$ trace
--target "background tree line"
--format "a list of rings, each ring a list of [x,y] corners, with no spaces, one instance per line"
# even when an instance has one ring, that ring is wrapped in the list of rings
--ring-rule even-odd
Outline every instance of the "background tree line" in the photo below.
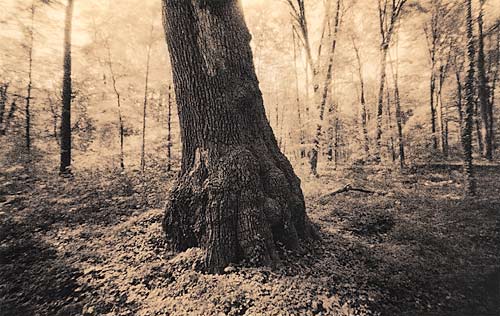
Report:
[[[255,65],[264,96],[267,116],[277,136],[280,147],[304,173],[318,174],[330,167],[371,163],[402,167],[420,163],[446,161],[494,161],[498,139],[498,116],[495,110],[495,95],[498,84],[499,34],[499,8],[491,1],[402,0],[367,3],[351,0],[328,0],[321,2],[302,0],[285,0],[273,4],[279,9],[262,14],[260,2],[244,1],[246,18],[252,33]],[[28,4],[9,3],[3,16],[0,104],[0,131],[7,144],[13,144],[14,156],[24,160],[47,160],[54,165],[58,155],[61,174],[70,170],[70,166],[145,169],[149,157],[178,162],[179,133],[166,50],[164,45],[159,6],[155,1],[119,3],[113,0],[97,3],[73,1],[34,1]],[[147,13],[137,16],[138,7]]]

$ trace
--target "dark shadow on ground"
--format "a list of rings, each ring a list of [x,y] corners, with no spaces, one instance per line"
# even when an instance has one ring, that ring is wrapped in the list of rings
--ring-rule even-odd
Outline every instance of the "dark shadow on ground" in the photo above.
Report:
[[[310,262],[311,272],[321,280],[327,279],[332,294],[338,294],[353,307],[366,306],[371,312],[383,315],[500,315],[499,243],[499,226],[500,196],[494,192],[496,179],[500,178],[500,168],[488,167],[477,170],[479,196],[471,199],[456,196],[460,174],[449,175],[453,169],[441,168],[419,170],[418,179],[409,191],[393,187],[386,187],[361,178],[359,186],[367,185],[380,188],[392,193],[387,197],[350,193],[336,196],[325,205],[315,202],[310,206],[313,219],[322,227],[323,243],[315,249],[315,259]],[[433,186],[433,182],[438,182],[440,186]],[[332,232],[331,226],[338,228]]]
[[[56,315],[63,305],[77,303],[78,299],[74,292],[77,287],[76,278],[82,273],[77,269],[71,266],[64,258],[64,254],[59,253],[54,247],[43,240],[43,232],[50,229],[52,225],[63,218],[56,212],[50,212],[44,209],[33,210],[29,208],[28,199],[38,200],[30,195],[36,187],[37,180],[34,176],[30,175],[28,170],[20,168],[12,168],[11,174],[0,173],[1,180],[0,197],[0,315],[4,316],[35,315]],[[74,312],[64,314],[71,315],[78,312],[77,308]]]
[[[59,257],[56,250],[43,242],[32,238],[33,232],[26,230],[23,225],[3,221],[0,225],[0,231],[14,232],[0,239],[0,315],[4,316],[35,315],[39,314],[46,315],[56,315],[64,303],[74,303],[75,296],[74,291],[77,287],[76,279],[81,273],[76,269],[72,267]]]

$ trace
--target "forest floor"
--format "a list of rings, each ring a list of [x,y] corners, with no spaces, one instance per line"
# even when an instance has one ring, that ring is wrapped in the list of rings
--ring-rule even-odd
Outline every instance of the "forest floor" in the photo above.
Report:
[[[161,225],[161,201],[170,182],[168,178],[142,183],[127,176],[101,172],[76,174],[75,179],[63,179],[19,166],[0,169],[0,315],[54,315],[59,316],[82,315],[479,315],[500,315],[499,227],[500,205],[500,166],[483,166],[478,169],[479,195],[472,199],[462,198],[462,176],[458,171],[437,166],[421,168],[401,174],[384,169],[363,168],[338,171],[330,170],[318,179],[305,179],[303,184],[309,216],[321,229],[322,241],[310,246],[310,254],[304,255],[283,251],[286,255],[281,265],[274,269],[231,266],[223,275],[208,275],[200,271],[203,253],[197,248],[177,255],[165,250]],[[327,195],[347,184],[376,191],[376,195],[350,191],[331,196]]]

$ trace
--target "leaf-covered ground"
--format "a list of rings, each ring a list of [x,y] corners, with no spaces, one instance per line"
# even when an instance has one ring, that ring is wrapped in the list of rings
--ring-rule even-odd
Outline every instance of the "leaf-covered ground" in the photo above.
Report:
[[[500,168],[493,166],[481,167],[478,175],[480,196],[471,200],[462,198],[462,178],[459,172],[437,166],[417,169],[403,175],[383,169],[352,169],[339,172],[331,170],[318,179],[305,180],[303,184],[310,216],[321,229],[322,241],[309,246],[309,254],[283,252],[283,263],[273,270],[264,268],[229,267],[224,275],[207,275],[200,271],[203,254],[198,248],[179,254],[169,253],[164,246],[161,228],[161,202],[171,179],[151,175],[144,183],[138,175],[107,172],[76,174],[75,179],[63,179],[15,166],[0,171],[0,315],[341,315],[500,315],[500,283],[499,256]],[[374,195],[356,192],[325,196],[348,183],[378,192]]]

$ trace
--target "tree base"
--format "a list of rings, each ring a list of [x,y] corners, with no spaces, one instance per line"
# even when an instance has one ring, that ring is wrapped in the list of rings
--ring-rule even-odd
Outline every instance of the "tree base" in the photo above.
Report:
[[[197,150],[192,168],[178,179],[171,192],[167,205],[163,225],[170,248],[175,251],[184,251],[192,247],[200,247],[206,250],[206,271],[220,273],[227,265],[244,260],[254,266],[272,266],[280,260],[276,250],[276,243],[282,243],[287,249],[300,250],[300,240],[318,237],[306,215],[303,195],[300,186],[300,181],[295,175],[289,162],[281,153],[271,156],[268,151],[250,146],[228,146],[223,149]]]

